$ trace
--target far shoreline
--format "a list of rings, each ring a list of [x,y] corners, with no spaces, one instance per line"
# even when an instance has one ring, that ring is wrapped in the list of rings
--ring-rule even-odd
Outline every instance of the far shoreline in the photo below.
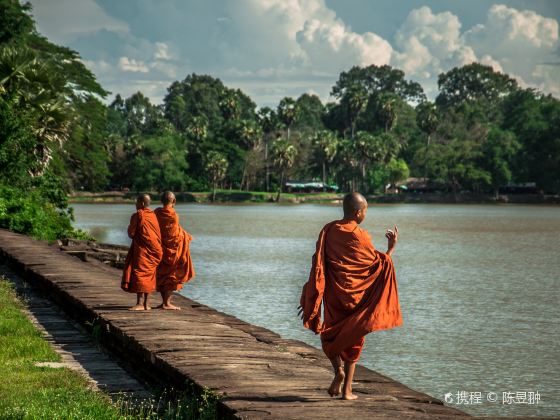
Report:
[[[560,195],[528,194],[504,194],[497,197],[493,194],[449,193],[402,193],[396,194],[366,195],[368,202],[382,204],[519,204],[556,205],[560,204]],[[216,201],[212,201],[212,192],[182,192],[176,193],[178,203],[209,204],[223,205],[272,203],[279,204],[340,204],[345,194],[331,193],[282,193],[279,202],[275,202],[277,192],[259,192],[232,190],[221,190],[216,192]],[[137,193],[112,191],[95,193],[89,192],[75,192],[68,195],[69,204],[133,204]],[[153,199],[160,196],[158,192],[150,192]]]

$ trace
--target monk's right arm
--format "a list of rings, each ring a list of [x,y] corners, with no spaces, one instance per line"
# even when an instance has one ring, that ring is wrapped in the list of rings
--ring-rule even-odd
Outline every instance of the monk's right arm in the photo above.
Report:
[[[136,213],[132,215],[128,228],[128,234],[129,238],[133,239],[136,233],[137,228],[138,224],[138,217],[137,213]]]
[[[398,229],[396,225],[393,230],[388,229],[385,236],[387,237],[388,241],[388,249],[386,253],[387,255],[391,256],[396,246],[396,245],[398,238]]]

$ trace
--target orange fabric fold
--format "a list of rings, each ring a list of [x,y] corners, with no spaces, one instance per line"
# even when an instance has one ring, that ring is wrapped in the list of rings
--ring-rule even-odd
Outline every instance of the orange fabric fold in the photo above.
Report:
[[[121,288],[127,292],[136,293],[150,293],[155,291],[156,287],[156,269],[162,258],[161,236],[158,222],[154,212],[150,209],[141,209],[132,215],[128,229],[128,234],[132,241],[125,262],[121,284]]]
[[[322,346],[326,355],[331,359],[339,355],[346,361],[357,361],[361,353],[365,335],[373,331],[393,328],[403,324],[398,297],[396,278],[392,260],[389,255],[378,251],[373,246],[370,235],[353,221],[338,220],[325,225],[319,235],[308,281],[303,288],[300,300],[300,304],[303,309],[303,325],[321,335]],[[321,307],[324,303],[324,321],[321,321]]]
[[[190,243],[192,236],[179,225],[179,218],[175,210],[172,206],[165,206],[156,209],[155,214],[159,223],[162,238],[163,258],[157,270],[157,289],[159,292],[168,291],[176,291],[181,289],[183,285],[195,276],[195,272],[190,253]]]

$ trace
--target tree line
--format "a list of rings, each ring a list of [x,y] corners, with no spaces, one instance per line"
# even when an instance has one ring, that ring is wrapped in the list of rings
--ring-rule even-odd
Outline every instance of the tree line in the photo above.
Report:
[[[162,104],[154,104],[140,91],[125,99],[118,94],[110,104],[103,103],[108,95],[74,50],[54,44],[37,32],[30,5],[13,0],[0,0],[0,184],[4,190],[17,188],[53,205],[53,209],[67,209],[64,192],[75,190],[99,191],[128,189],[134,191],[206,191],[218,188],[280,192],[287,179],[316,180],[338,185],[342,191],[358,190],[364,193],[384,192],[385,187],[412,176],[427,179],[443,191],[495,192],[509,182],[534,182],[542,193],[560,192],[560,100],[534,89],[521,88],[513,78],[479,62],[455,68],[438,76],[438,93],[434,101],[428,100],[421,85],[406,78],[405,72],[387,65],[355,66],[341,73],[331,89],[332,102],[325,103],[312,94],[282,98],[275,107],[258,107],[248,95],[209,75],[191,74],[169,85]]]

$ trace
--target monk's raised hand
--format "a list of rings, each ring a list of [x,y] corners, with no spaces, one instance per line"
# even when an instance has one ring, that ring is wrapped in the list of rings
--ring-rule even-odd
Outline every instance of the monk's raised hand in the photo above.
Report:
[[[396,225],[395,224],[394,229],[395,230],[387,229],[387,230],[385,235],[388,240],[388,253],[391,254],[398,240],[398,229]]]

